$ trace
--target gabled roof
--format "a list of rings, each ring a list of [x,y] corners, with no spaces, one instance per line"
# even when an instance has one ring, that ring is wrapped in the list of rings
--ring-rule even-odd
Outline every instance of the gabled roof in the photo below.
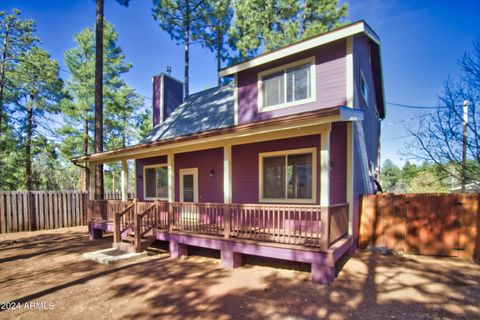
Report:
[[[209,89],[191,95],[178,107],[172,112],[164,122],[154,127],[147,137],[146,136],[139,144],[144,144],[182,136],[186,136],[207,131],[234,126],[234,88],[232,82],[230,84]]]
[[[250,59],[227,67],[219,70],[218,75],[221,77],[232,75],[241,71],[271,62],[304,51],[342,39],[358,34],[364,34],[379,46],[380,41],[379,37],[365,21],[361,20],[356,22],[349,24],[315,36],[302,40],[256,56]]]

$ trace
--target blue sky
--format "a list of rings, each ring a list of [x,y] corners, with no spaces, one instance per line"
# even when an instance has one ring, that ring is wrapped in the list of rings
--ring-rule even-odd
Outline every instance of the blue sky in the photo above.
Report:
[[[443,1],[369,0],[349,1],[349,21],[366,20],[380,36],[382,43],[382,55],[386,101],[395,103],[424,106],[434,106],[445,79],[458,74],[457,60],[467,50],[471,49],[473,40],[480,40],[480,24],[477,19],[480,8],[480,0]],[[106,0],[105,17],[114,24],[119,34],[119,42],[133,68],[125,77],[128,83],[144,96],[151,97],[151,76],[171,66],[173,70],[172,75],[183,80],[183,47],[174,41],[164,32],[159,29],[151,14],[152,1],[143,0],[132,0],[128,8],[122,7],[113,0]],[[41,0],[2,0],[1,10],[21,9],[24,18],[34,19],[37,23],[37,30],[43,46],[63,65],[63,52],[74,46],[73,35],[88,26],[93,26],[95,15],[95,2],[91,0]],[[382,125],[382,161],[389,158],[400,164],[404,161],[398,151],[408,144],[408,133],[405,127],[415,125],[410,119],[428,111],[403,108],[387,105],[387,116]],[[213,54],[198,46],[194,46],[191,51],[190,92],[196,92],[216,85],[216,64]],[[146,103],[150,105],[150,100],[146,98]]]

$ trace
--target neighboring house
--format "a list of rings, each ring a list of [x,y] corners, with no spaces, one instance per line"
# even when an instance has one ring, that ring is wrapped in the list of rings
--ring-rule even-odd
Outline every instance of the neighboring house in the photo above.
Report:
[[[156,215],[155,222],[148,227],[157,239],[170,241],[172,257],[186,253],[186,245],[204,246],[221,250],[222,264],[232,267],[239,265],[241,254],[251,254],[312,263],[312,279],[326,284],[334,278],[334,262],[345,253],[351,253],[357,243],[359,224],[359,195],[374,193],[375,185],[372,179],[378,169],[379,153],[380,121],[385,115],[379,38],[365,22],[360,21],[258,56],[252,59],[220,70],[218,76],[234,78],[230,84],[192,94],[183,101],[183,83],[163,73],[153,78],[153,131],[137,145],[73,159],[91,165],[122,160],[125,178],[128,160],[135,159],[137,196],[140,201],[163,200],[153,210],[144,203],[141,217]],[[92,211],[91,229],[110,229],[113,211],[105,208],[100,213]],[[131,218],[130,223],[118,220],[117,234],[135,226]],[[115,219],[125,219],[124,212]],[[120,241],[122,235],[116,235],[116,242]]]

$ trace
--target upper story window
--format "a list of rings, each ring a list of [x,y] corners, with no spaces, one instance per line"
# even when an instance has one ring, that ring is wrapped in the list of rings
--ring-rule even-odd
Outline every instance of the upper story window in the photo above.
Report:
[[[259,95],[258,99],[259,111],[267,111],[291,106],[304,103],[315,101],[315,59],[312,57],[283,66],[259,73],[258,79]]]
[[[368,104],[368,96],[369,88],[364,76],[363,72],[360,72],[360,86],[361,94],[366,104]]]
[[[168,199],[168,173],[167,164],[162,164],[158,165],[154,165],[144,166],[144,181],[145,199],[160,199],[164,200]]]

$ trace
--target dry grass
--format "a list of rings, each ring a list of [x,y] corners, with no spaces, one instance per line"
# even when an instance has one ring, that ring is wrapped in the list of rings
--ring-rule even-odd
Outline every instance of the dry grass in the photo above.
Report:
[[[81,256],[83,252],[106,248],[111,245],[111,237],[92,242],[88,241],[86,228],[71,228],[45,232],[20,233],[12,235],[0,235],[0,301],[19,301],[23,309],[0,311],[0,318],[41,319],[118,319],[122,318],[219,319],[312,319],[320,318],[339,319],[416,319],[480,319],[480,266],[470,262],[451,259],[414,256],[380,256],[360,253],[346,263],[335,282],[329,287],[311,284],[304,266],[292,269],[293,264],[282,264],[282,268],[274,268],[267,265],[246,265],[233,271],[219,268],[219,261],[209,257],[193,256],[183,260],[171,260],[166,253],[112,266],[106,266],[83,260]],[[54,310],[28,310],[23,307],[29,302],[54,302]]]

